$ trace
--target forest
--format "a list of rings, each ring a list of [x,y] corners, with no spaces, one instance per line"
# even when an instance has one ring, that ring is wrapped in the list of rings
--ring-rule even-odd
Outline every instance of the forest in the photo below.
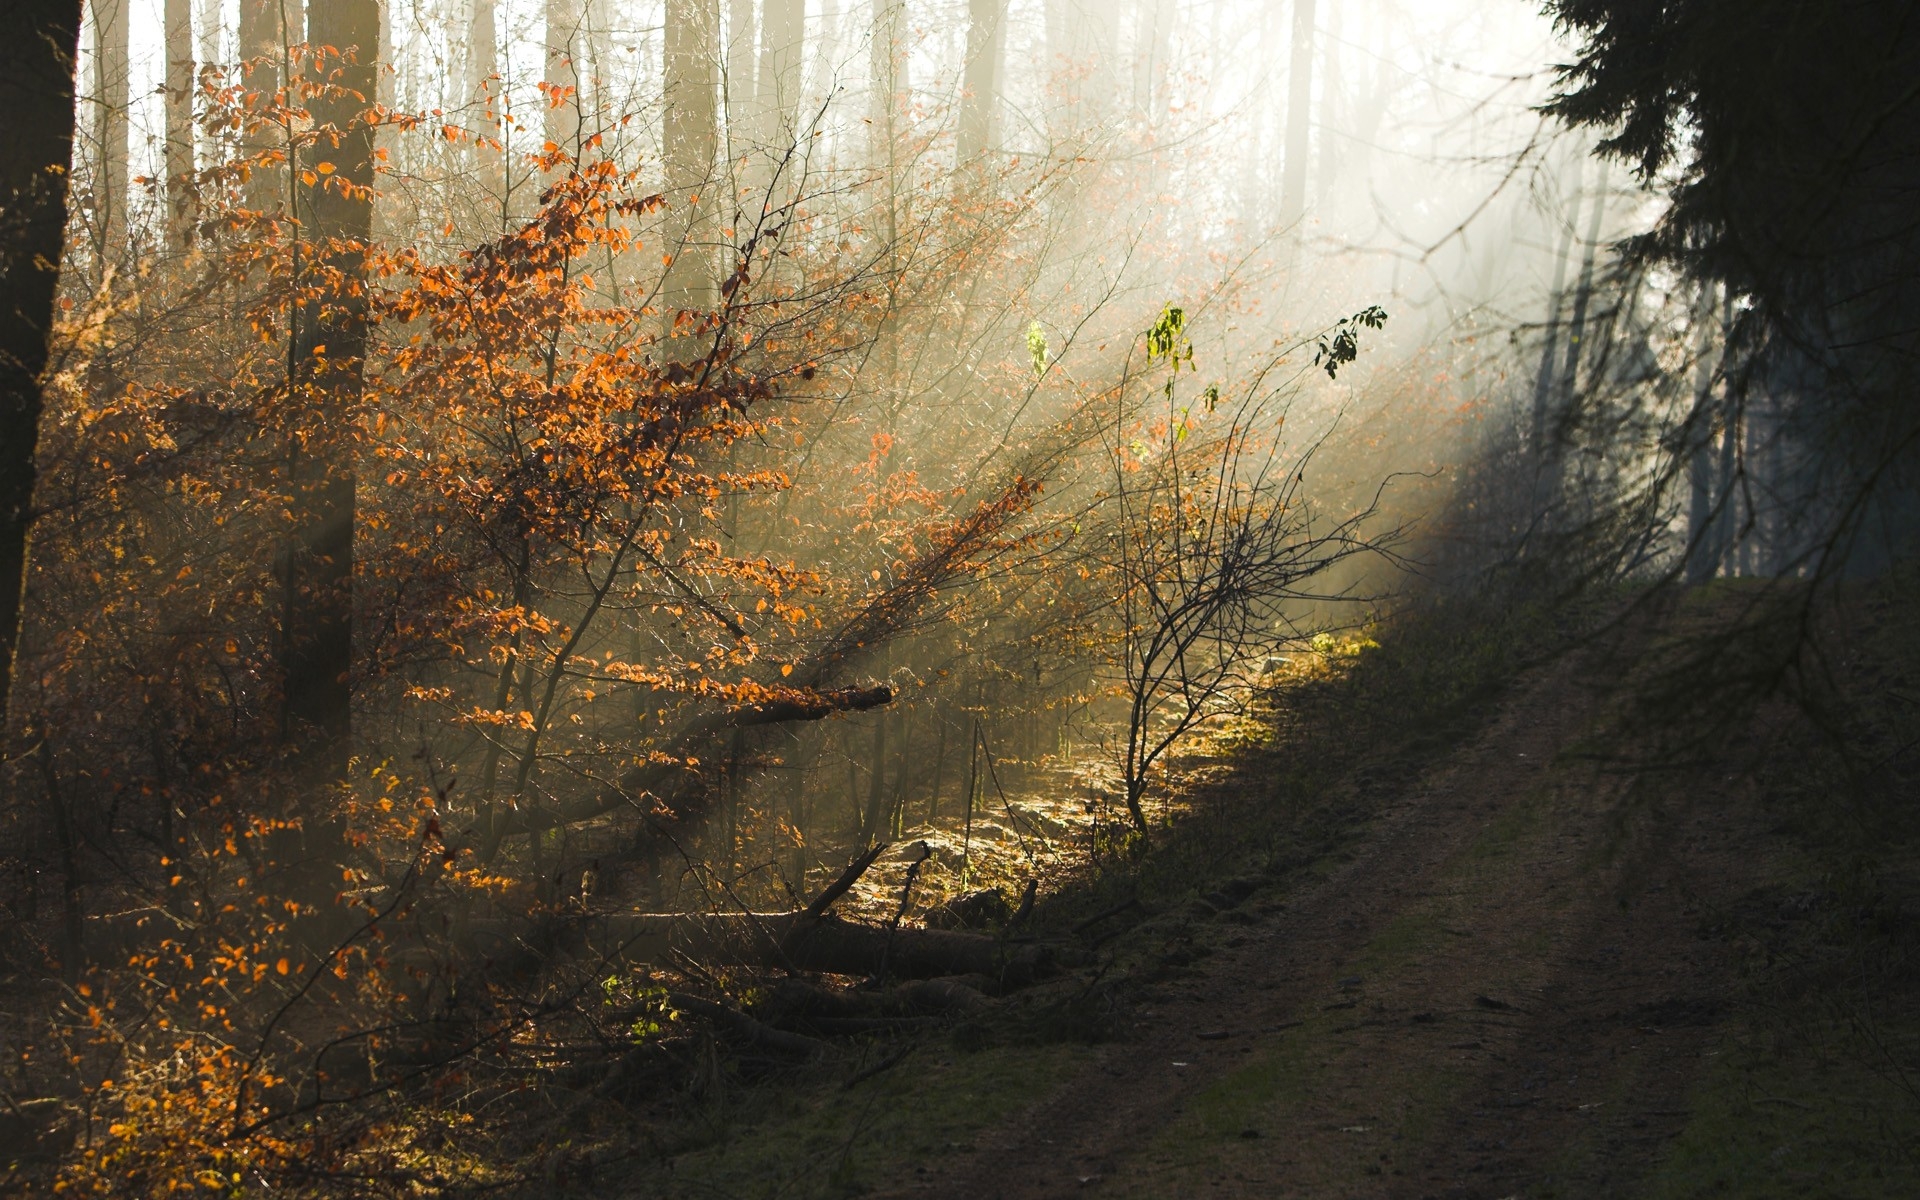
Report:
[[[14,0],[0,78],[0,1184],[9,1194],[220,1197],[1883,1196],[1920,1193],[1920,9],[1904,0],[235,0]]]

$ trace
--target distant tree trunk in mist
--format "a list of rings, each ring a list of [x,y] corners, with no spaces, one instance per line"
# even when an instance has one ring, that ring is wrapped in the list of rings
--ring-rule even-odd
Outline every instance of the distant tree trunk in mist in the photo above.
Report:
[[[63,253],[69,173],[75,124],[75,71],[82,19],[81,0],[25,0],[13,14],[11,36],[0,40],[0,99],[4,99],[6,120],[0,120],[0,212],[7,217],[0,229],[0,724],[6,714],[19,629],[35,477],[38,426],[42,407],[40,377],[47,362],[58,269]]]
[[[577,67],[581,60],[582,0],[545,0],[545,57],[544,78],[554,91],[545,96],[544,130],[546,141],[572,153],[577,149],[579,130],[579,105],[583,81]]]
[[[1323,56],[1320,113],[1321,134],[1318,149],[1318,163],[1313,184],[1316,206],[1324,203],[1338,174],[1340,140],[1333,135],[1338,115],[1337,109],[1342,107],[1340,63],[1340,47],[1342,6],[1336,3],[1329,8],[1329,23]]]
[[[480,103],[493,88],[492,80],[498,73],[495,0],[471,0],[466,41],[466,58],[463,75],[461,103]]]
[[[891,247],[897,234],[895,204],[900,185],[898,170],[899,138],[903,131],[903,109],[909,86],[907,55],[905,0],[874,0],[869,69],[869,118],[872,143],[870,157],[876,170],[882,172],[886,203],[887,243]]]
[[[1168,115],[1170,94],[1169,85],[1176,0],[1137,0],[1134,91],[1135,107],[1150,127],[1161,125]]]
[[[707,308],[713,303],[714,272],[707,225],[721,198],[715,194],[714,163],[718,145],[716,94],[719,59],[719,0],[667,0],[664,34],[665,108],[664,136],[670,216],[667,252],[671,257],[663,289],[669,336],[677,310]]]
[[[871,744],[868,797],[860,831],[860,840],[867,844],[880,840],[886,833],[886,807],[889,796],[886,788],[888,727],[891,715],[887,710],[876,714]]]
[[[1310,133],[1313,40],[1315,19],[1315,0],[1295,0],[1291,45],[1286,137],[1283,155],[1283,173],[1281,193],[1281,212],[1283,224],[1291,229],[1304,218]]]
[[[195,71],[191,0],[164,0],[165,81],[165,193],[168,205],[167,244],[169,251],[180,254],[191,242],[194,219],[193,173],[194,169],[194,130],[192,118]]]
[[[1580,187],[1583,159],[1574,161],[1574,185],[1571,190],[1572,209],[1566,217],[1561,239],[1554,258],[1553,275],[1541,360],[1536,379],[1532,407],[1532,444],[1534,455],[1539,456],[1546,454],[1546,442],[1549,437],[1554,388],[1557,378],[1561,311],[1565,301],[1566,276],[1582,199]]]
[[[724,99],[730,141],[738,141],[742,133],[750,131],[750,116],[756,104],[756,69],[758,45],[758,6],[756,0],[729,0],[725,56]],[[737,154],[742,147],[735,146],[732,152]],[[882,7],[888,1],[880,0]]]
[[[198,61],[203,65],[221,63],[222,33],[221,25],[223,5],[220,0],[199,0],[196,47]]]
[[[957,165],[962,168],[970,167],[992,144],[1000,84],[1000,72],[1003,56],[1006,0],[969,0],[963,98],[957,140]]]
[[[281,86],[287,44],[295,39],[305,20],[300,0],[240,0],[237,57],[252,67],[245,77],[246,90],[260,94],[264,106]],[[253,168],[243,190],[244,204],[251,210],[267,210],[286,194],[285,166]],[[255,157],[285,144],[285,131],[270,123],[242,136],[242,152]]]
[[[1693,316],[1695,370],[1693,403],[1689,423],[1692,439],[1688,463],[1689,493],[1686,576],[1689,583],[1700,584],[1713,579],[1719,565],[1713,553],[1715,484],[1712,391],[1717,372],[1713,350],[1713,327],[1716,285],[1702,283]]]
[[[594,132],[602,132],[609,116],[616,108],[614,82],[617,65],[613,46],[611,22],[611,0],[585,0],[586,23],[585,48],[590,58],[590,109],[595,119]]]
[[[333,295],[296,313],[293,352],[299,376],[325,397],[320,429],[307,445],[289,447],[296,532],[286,560],[281,654],[284,683],[282,725],[287,735],[309,742],[314,762],[334,772],[344,769],[351,721],[352,589],[356,483],[344,428],[362,385],[367,334],[364,298],[352,295]],[[338,241],[336,249],[317,249],[323,266],[353,279],[364,270],[364,247],[372,233],[373,131],[363,118],[376,92],[379,25],[378,0],[312,0],[307,41],[347,55],[314,63],[315,82],[325,79],[328,91],[306,102],[316,124],[340,131],[320,137],[304,154],[317,182],[299,190],[301,215],[319,247]]]
[[[95,50],[94,61],[95,139],[99,161],[93,182],[97,245],[102,268],[122,252],[127,235],[129,98],[130,66],[128,0],[93,0]]]
[[[1596,265],[1606,209],[1606,189],[1608,178],[1608,162],[1602,158],[1598,163],[1594,192],[1588,201],[1589,227],[1583,244],[1582,265],[1569,323],[1567,353],[1559,393],[1564,400],[1571,400],[1576,393],[1579,380],[1579,367],[1585,352],[1586,320],[1591,302]]]
[[[764,0],[762,15],[762,33],[757,83],[757,101],[762,119],[762,139],[768,151],[778,157],[798,134],[798,110],[803,88],[805,0]]]
[[[1270,67],[1274,57],[1275,19],[1273,6],[1264,6],[1257,10],[1257,29],[1252,38],[1253,59],[1262,65],[1249,99],[1246,117],[1248,152],[1241,154],[1238,203],[1240,224],[1249,234],[1270,219],[1271,160],[1277,157],[1269,148],[1275,124],[1273,113],[1273,73]],[[1212,49],[1211,66],[1215,72],[1231,70],[1235,56],[1223,45],[1220,18],[1221,6],[1216,5],[1209,44]]]
[[[842,18],[841,0],[816,0],[818,33],[812,53],[812,82],[807,92],[809,112],[814,111],[836,90],[839,52],[838,41]]]
[[[1060,92],[1052,121],[1059,134],[1073,135],[1097,128],[1101,117],[1113,108],[1113,58],[1117,43],[1115,21],[1119,0],[1045,0],[1044,15],[1048,70]]]

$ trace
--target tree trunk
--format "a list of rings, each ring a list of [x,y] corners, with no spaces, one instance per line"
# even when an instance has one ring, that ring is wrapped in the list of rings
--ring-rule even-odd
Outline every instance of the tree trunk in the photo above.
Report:
[[[483,103],[495,87],[494,77],[499,73],[495,27],[496,21],[496,0],[472,0],[466,42],[466,56],[461,104]]]
[[[237,58],[250,67],[243,80],[248,91],[260,94],[260,105],[269,104],[281,85],[287,45],[298,36],[304,19],[301,0],[240,0]],[[285,169],[256,162],[242,191],[247,208],[262,211],[273,208],[285,194]],[[241,139],[242,152],[254,159],[285,144],[285,130],[270,123],[245,133]]]
[[[722,198],[715,194],[714,162],[718,144],[716,93],[719,41],[719,0],[668,0],[664,33],[665,113],[664,140],[671,211],[668,253],[672,255],[663,288],[669,337],[674,334],[675,314],[682,310],[700,310],[712,307],[715,287],[711,219]],[[693,350],[690,344],[672,354],[683,358]]]
[[[1598,165],[1594,192],[1588,203],[1589,226],[1583,248],[1582,265],[1569,324],[1568,349],[1562,377],[1560,395],[1569,401],[1574,396],[1579,380],[1579,367],[1586,349],[1584,345],[1586,319],[1592,296],[1595,270],[1606,209],[1606,189],[1608,178],[1608,164],[1603,158]]]
[[[957,142],[956,166],[963,170],[973,165],[993,144],[995,120],[999,99],[999,77],[1004,51],[1006,15],[1006,0],[969,0],[964,86]]]
[[[0,210],[7,214],[8,236],[0,242],[0,727],[4,725],[20,622],[36,466],[37,433],[42,406],[40,375],[46,367],[59,263],[62,258],[75,109],[74,76],[82,18],[80,0],[24,0],[12,19],[13,33],[0,44],[0,95],[5,95],[7,119],[0,121]]]
[[[729,0],[725,55],[724,100],[732,153],[736,155],[746,148],[740,142],[753,128],[751,122],[756,103],[756,60],[758,45],[758,8],[756,0]]]
[[[167,245],[170,253],[183,253],[191,243],[195,212],[193,188],[194,152],[193,102],[195,70],[191,0],[164,0],[165,51],[165,192],[168,204]]]
[[[586,58],[581,40],[582,11],[580,0],[545,0],[545,79],[552,90],[543,99],[545,110],[544,132],[547,141],[570,153],[576,152],[579,136],[579,99],[585,88],[577,65]]]
[[[1135,106],[1151,129],[1165,122],[1169,109],[1169,85],[1176,7],[1175,0],[1137,0],[1135,60]]]
[[[887,773],[887,749],[889,712],[883,708],[876,716],[871,743],[868,797],[861,832],[861,842],[873,842],[882,839],[885,834],[884,821],[888,796],[886,787]]]
[[[1532,407],[1532,450],[1537,460],[1543,461],[1548,453],[1546,444],[1551,434],[1551,421],[1559,351],[1560,315],[1565,299],[1566,276],[1581,204],[1580,180],[1582,162],[1574,162],[1574,185],[1571,191],[1572,209],[1568,214],[1553,264],[1553,276],[1541,359],[1536,378]]]
[[[118,260],[124,252],[127,235],[129,96],[130,72],[128,0],[93,0],[95,48],[93,89],[96,107],[95,136],[99,160],[93,183],[99,269]]]
[[[937,819],[942,786],[947,748],[948,721],[940,706],[934,707],[934,718],[938,726],[937,746],[928,801],[926,821],[930,826]]]
[[[364,296],[348,292],[309,304],[296,314],[293,353],[299,382],[312,390],[315,428],[303,444],[290,447],[296,534],[287,562],[282,641],[284,683],[282,725],[288,735],[310,741],[318,759],[330,772],[344,769],[350,730],[353,554],[355,491],[349,427],[362,385],[367,334]],[[317,126],[329,127],[305,153],[313,182],[297,192],[302,219],[315,238],[313,253],[320,268],[355,279],[362,273],[372,217],[373,132],[363,115],[375,96],[379,29],[378,0],[313,0],[307,41],[341,52],[313,61],[317,81],[324,76],[328,90],[307,102]]]
[[[1323,206],[1338,174],[1340,141],[1333,133],[1341,101],[1340,55],[1342,6],[1336,3],[1330,7],[1328,32],[1322,57],[1321,98],[1319,114],[1320,138],[1318,149],[1318,162],[1313,188],[1317,206]]]
[[[1295,0],[1289,73],[1288,114],[1284,152],[1281,209],[1283,224],[1290,229],[1304,218],[1310,133],[1310,116],[1315,0]]]
[[[798,135],[798,111],[803,83],[805,0],[764,0],[759,68],[757,82],[757,103],[763,123],[761,133],[764,147],[777,159]]]
[[[1689,492],[1686,577],[1691,584],[1707,583],[1716,575],[1719,564],[1713,555],[1713,526],[1715,502],[1714,421],[1711,408],[1715,371],[1713,328],[1716,284],[1702,284],[1693,315],[1695,370],[1693,406],[1689,420],[1691,443],[1688,464]]]

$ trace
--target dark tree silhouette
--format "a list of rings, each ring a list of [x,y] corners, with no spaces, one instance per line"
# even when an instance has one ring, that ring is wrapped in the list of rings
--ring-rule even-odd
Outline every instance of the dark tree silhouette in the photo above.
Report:
[[[1876,478],[1920,429],[1911,388],[1903,386],[1919,349],[1920,188],[1920,13],[1908,0],[1856,0],[1834,5],[1809,5],[1788,0],[1555,0],[1548,11],[1582,40],[1579,56],[1561,69],[1560,90],[1547,109],[1569,123],[1605,131],[1600,150],[1635,167],[1645,179],[1669,179],[1672,207],[1655,231],[1627,246],[1639,260],[1679,262],[1702,280],[1722,282],[1754,303],[1749,336],[1781,339],[1823,371],[1822,385],[1804,390],[1800,416],[1816,418],[1817,434],[1850,448]]]
[[[35,452],[42,402],[39,378],[46,364],[59,262],[62,256],[74,118],[74,69],[82,14],[78,0],[24,0],[10,23],[14,30],[0,49],[0,94],[7,117],[0,124],[0,714],[5,712],[18,631],[36,467]]]
[[[317,241],[309,283],[319,298],[305,304],[296,322],[295,362],[321,408],[322,438],[291,445],[294,504],[300,530],[288,556],[283,623],[284,719],[289,732],[317,732],[325,757],[343,762],[350,719],[351,613],[355,484],[345,428],[362,382],[366,335],[365,297],[350,283],[360,275],[372,223],[373,129],[365,114],[374,100],[379,23],[377,0],[316,0],[309,15],[309,42],[331,50],[316,56],[313,83],[319,92],[308,104],[318,127],[300,192],[300,214]]]

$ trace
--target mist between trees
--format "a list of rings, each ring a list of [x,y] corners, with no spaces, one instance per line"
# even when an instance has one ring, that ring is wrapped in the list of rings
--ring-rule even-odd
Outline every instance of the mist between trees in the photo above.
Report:
[[[1884,565],[1905,535],[1907,411],[1881,403],[1898,348],[1849,357],[1779,314],[1808,312],[1804,283],[1701,262],[1666,193],[1688,164],[1596,156],[1619,111],[1541,110],[1574,46],[1525,5],[1050,0],[294,0],[99,0],[66,26],[77,84],[42,70],[36,137],[72,120],[72,169],[13,134],[11,174],[8,280],[59,280],[53,311],[13,353],[9,561],[25,580],[7,702],[8,1094],[58,1099],[67,1179],[130,1191],[370,1178],[413,1187],[390,1099],[430,1083],[474,1096],[541,1072],[587,1088],[647,1067],[668,1010],[712,1019],[773,1052],[810,1052],[733,1004],[751,968],[976,978],[967,988],[1013,986],[1042,960],[975,934],[995,886],[1026,902],[1145,850],[1178,814],[1179,768],[1291,677],[1335,670],[1414,597],[1567,595],[1624,582],[1754,577],[1754,628],[1786,629],[1827,583]],[[908,874],[842,870],[882,843],[918,843]],[[1738,669],[1772,678],[1797,661],[1789,636]],[[838,877],[863,924],[827,919],[821,890]]]

